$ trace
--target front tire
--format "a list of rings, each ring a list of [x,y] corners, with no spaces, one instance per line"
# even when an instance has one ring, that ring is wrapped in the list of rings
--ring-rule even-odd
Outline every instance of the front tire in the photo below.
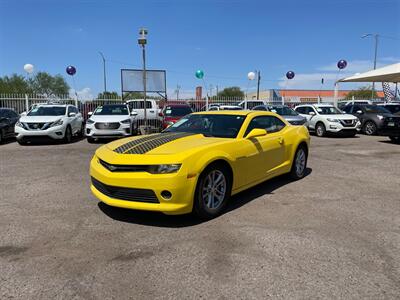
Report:
[[[2,130],[0,130],[0,144],[2,144],[4,139]]]
[[[367,121],[364,125],[364,126],[363,130],[366,135],[375,135],[377,130],[377,125],[372,121]]]
[[[83,122],[81,125],[81,128],[79,132],[78,137],[83,138],[84,137],[85,127]]]
[[[93,144],[95,141],[95,139],[90,137],[87,137],[87,142],[91,144]]]
[[[302,145],[301,144],[296,151],[293,162],[292,161],[292,166],[291,170],[290,175],[293,180],[298,180],[304,177],[305,176],[308,157],[308,152],[306,147]]]
[[[229,172],[225,166],[218,164],[212,164],[203,171],[199,178],[196,189],[193,208],[193,212],[201,219],[211,219],[221,214],[230,196],[231,190],[231,184],[232,180]]]
[[[317,123],[316,127],[315,132],[318,137],[324,137],[326,134],[326,129],[324,124],[322,123]]]
[[[400,136],[389,136],[390,140],[394,143],[399,144],[400,142]]]
[[[71,143],[72,139],[72,131],[70,126],[67,126],[64,136],[64,143],[69,144],[67,143]]]

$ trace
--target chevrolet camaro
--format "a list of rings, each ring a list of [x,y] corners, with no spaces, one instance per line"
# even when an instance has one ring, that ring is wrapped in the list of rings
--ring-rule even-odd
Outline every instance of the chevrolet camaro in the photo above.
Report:
[[[271,178],[287,173],[294,179],[300,179],[305,176],[310,139],[308,131],[304,126],[292,126],[284,119],[275,113],[262,111],[214,111],[189,114],[184,117],[161,133],[123,139],[112,142],[98,148],[90,163],[91,191],[101,201],[111,206],[141,210],[160,211],[166,214],[183,214],[193,212],[201,218],[213,218],[221,213],[231,196]]]

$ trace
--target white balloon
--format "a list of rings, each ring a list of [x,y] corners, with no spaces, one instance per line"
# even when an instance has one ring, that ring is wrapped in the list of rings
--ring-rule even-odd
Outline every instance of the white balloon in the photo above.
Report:
[[[34,66],[31,64],[25,64],[24,67],[25,72],[29,73],[29,74],[33,72],[34,70]]]
[[[256,76],[255,72],[249,72],[247,75],[248,79],[250,80],[254,80]]]

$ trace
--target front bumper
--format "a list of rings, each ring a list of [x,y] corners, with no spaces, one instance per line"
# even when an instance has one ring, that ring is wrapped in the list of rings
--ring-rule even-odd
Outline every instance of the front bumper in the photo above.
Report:
[[[15,131],[17,140],[27,140],[30,138],[38,138],[42,137],[47,138],[45,137],[50,138],[55,140],[59,140],[64,138],[65,132],[65,127],[62,125],[58,126],[57,126],[49,128],[45,130],[27,130],[19,126],[15,126]]]
[[[124,137],[131,136],[131,124],[120,124],[120,127],[117,129],[99,129],[95,128],[94,124],[86,124],[85,129],[85,134],[87,137],[98,138],[107,138],[120,137]]]
[[[134,201],[118,199],[118,195],[114,198],[110,197],[99,191],[92,183],[91,188],[92,193],[101,201],[111,206],[131,209],[162,212],[166,214],[184,214],[192,211],[195,188],[197,180],[197,176],[189,178],[184,170],[180,169],[177,173],[165,174],[152,174],[145,172],[112,172],[103,167],[95,155],[90,164],[90,176],[99,182],[117,189],[118,187],[136,189],[145,189],[153,191],[158,200],[158,203],[153,203],[143,202],[139,200]],[[164,191],[169,191],[172,195],[168,200],[160,195]]]
[[[344,126],[339,122],[328,122],[328,126],[326,128],[327,131],[332,133],[341,134],[350,134],[359,132],[361,129],[361,123],[358,121],[357,123],[351,126]]]

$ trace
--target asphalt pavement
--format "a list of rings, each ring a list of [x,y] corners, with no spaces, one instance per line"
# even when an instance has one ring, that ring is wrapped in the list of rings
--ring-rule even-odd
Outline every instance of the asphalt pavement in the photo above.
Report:
[[[13,140],[0,147],[0,299],[283,299],[400,299],[400,145],[393,144],[385,137],[360,136],[355,138],[322,138],[312,137],[307,176],[293,183],[285,177],[279,177],[234,196],[225,214],[209,222],[199,222],[191,216],[172,216],[112,208],[100,203],[90,192],[88,170],[90,158],[99,144],[88,144],[85,139],[66,145],[59,144],[20,146]]]

